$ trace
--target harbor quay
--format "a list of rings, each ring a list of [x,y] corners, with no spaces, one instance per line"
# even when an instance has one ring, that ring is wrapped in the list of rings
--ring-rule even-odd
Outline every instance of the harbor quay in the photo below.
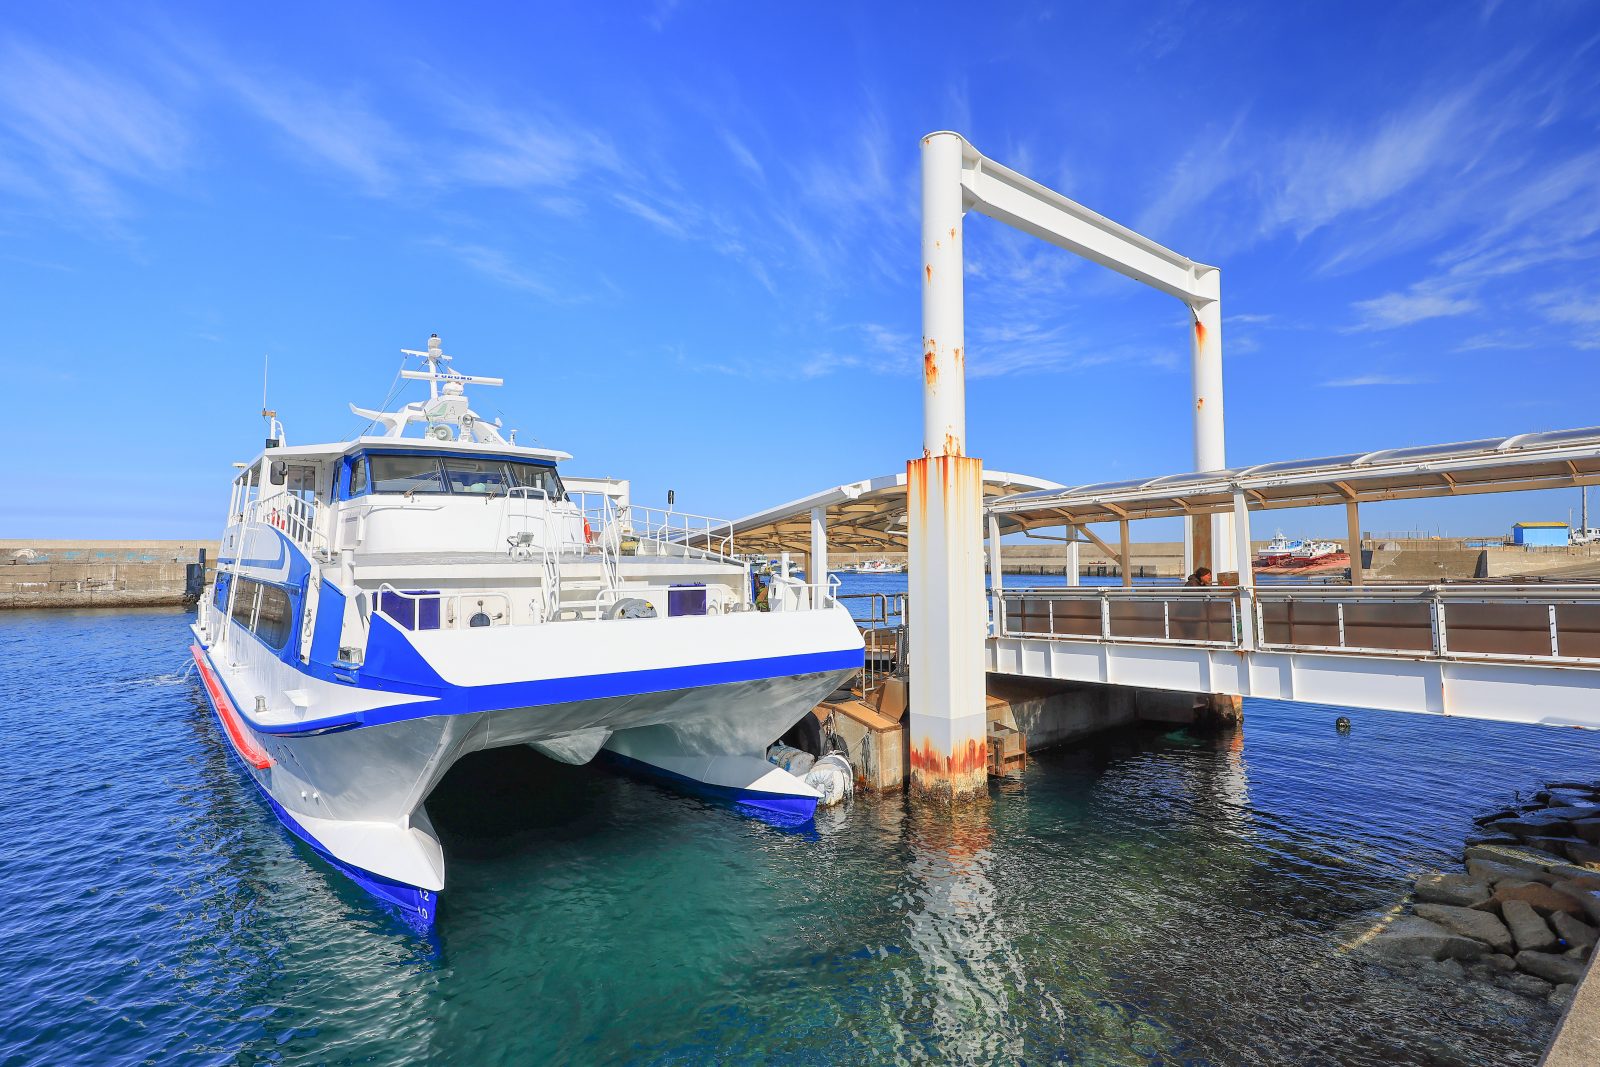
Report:
[[[202,586],[210,582],[215,573],[217,542],[186,540],[66,540],[0,539],[0,609],[119,607],[193,604]]]

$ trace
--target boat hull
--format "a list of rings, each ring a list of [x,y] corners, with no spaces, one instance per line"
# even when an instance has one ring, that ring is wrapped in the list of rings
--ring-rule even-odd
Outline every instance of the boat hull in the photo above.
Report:
[[[468,710],[483,703],[483,696],[395,694],[399,701],[285,724],[246,714],[243,697],[269,677],[282,684],[281,662],[249,664],[251,645],[236,639],[222,672],[208,647],[196,641],[193,652],[222,731],[235,754],[289,830],[369,892],[415,923],[432,924],[444,879],[444,857],[423,805],[429,793],[460,758],[483,749],[526,743],[567,762],[582,762],[603,743],[609,754],[669,779],[681,779],[753,805],[803,816],[813,812],[818,796],[809,785],[763,762],[764,749],[859,668],[860,648],[809,653],[706,666],[705,671],[661,675],[663,679],[726,677],[732,680],[655,691],[588,680],[568,690],[604,694],[583,699]],[[324,701],[383,696],[300,676],[296,683]],[[507,696],[550,691],[499,684],[494,691]],[[819,665],[825,669],[785,673],[794,664]]]

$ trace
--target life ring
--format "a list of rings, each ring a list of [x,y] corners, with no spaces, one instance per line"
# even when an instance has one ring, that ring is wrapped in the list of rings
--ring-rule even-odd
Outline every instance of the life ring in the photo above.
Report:
[[[594,542],[593,532],[589,522],[586,518],[583,523],[585,543],[591,546]]]

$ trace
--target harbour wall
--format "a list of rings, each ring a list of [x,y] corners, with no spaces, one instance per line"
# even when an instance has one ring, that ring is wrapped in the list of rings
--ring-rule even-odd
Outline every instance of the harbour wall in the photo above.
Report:
[[[0,539],[0,609],[163,606],[184,604],[189,588],[189,569],[205,551],[205,581],[209,581],[215,569],[218,542],[199,540],[72,540]]]

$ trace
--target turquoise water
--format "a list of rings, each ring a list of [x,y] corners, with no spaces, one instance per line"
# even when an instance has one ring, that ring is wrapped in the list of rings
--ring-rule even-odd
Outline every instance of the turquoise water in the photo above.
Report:
[[[1020,776],[994,783],[987,801],[952,815],[890,799],[858,800],[796,831],[599,769],[561,767],[523,750],[481,754],[460,765],[429,803],[450,864],[436,932],[423,938],[386,915],[285,833],[230,758],[196,680],[184,676],[186,616],[156,611],[0,614],[0,800],[9,901],[0,912],[0,1063],[262,1062],[643,1063],[1056,1062],[1090,1064],[1534,1064],[1557,1018],[1549,1008],[1357,962],[1340,948],[1404,895],[1416,871],[1450,865],[1474,814],[1561,777],[1600,778],[1600,736],[1360,711],[1348,736],[1333,731],[1334,709],[1249,702],[1241,738],[1203,743],[1180,733],[1120,733],[1087,746],[1038,754]]]

